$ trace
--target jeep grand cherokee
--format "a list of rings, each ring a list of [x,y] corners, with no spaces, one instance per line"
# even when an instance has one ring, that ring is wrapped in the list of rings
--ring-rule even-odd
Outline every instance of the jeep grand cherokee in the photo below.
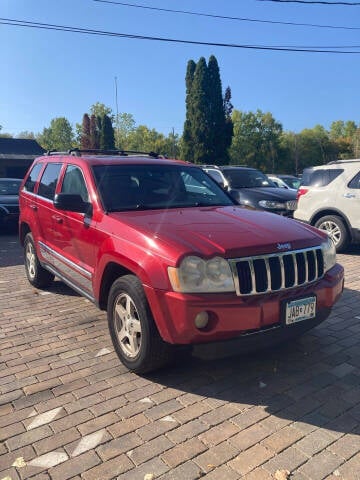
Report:
[[[159,158],[154,154],[146,155],[112,151],[110,155],[73,151],[66,154],[45,155],[35,160],[21,187],[19,233],[24,249],[25,268],[28,280],[34,287],[43,288],[49,285],[56,276],[107,312],[109,328],[114,347],[121,361],[131,370],[141,373],[158,368],[170,360],[176,345],[207,344],[211,342],[236,342],[240,347],[250,340],[257,346],[281,341],[298,335],[325,320],[343,291],[343,268],[337,263],[334,245],[324,232],[287,218],[262,211],[250,210],[239,205],[197,166],[180,161]]]

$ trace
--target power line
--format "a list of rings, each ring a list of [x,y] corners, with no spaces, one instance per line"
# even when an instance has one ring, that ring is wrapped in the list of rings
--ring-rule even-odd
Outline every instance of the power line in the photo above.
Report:
[[[330,25],[316,24],[289,22],[269,20],[265,20],[243,17],[225,16],[185,10],[180,10],[161,8],[148,6],[144,5],[117,1],[111,0],[92,0],[99,3],[103,3],[142,9],[172,13],[182,14],[212,18],[229,20],[236,21],[259,23],[272,24],[284,25],[289,26],[297,26],[317,28],[339,29],[348,30],[360,30],[360,27],[354,27]]]
[[[308,0],[310,1],[302,0],[256,0],[259,1],[263,1],[279,3],[290,3],[307,4],[311,5],[315,4],[324,5],[329,5],[356,6],[360,6],[360,2],[353,2],[337,1],[333,2],[329,1],[319,1],[321,0],[316,1]]]
[[[0,18],[0,24],[6,25],[39,29],[61,31],[91,35],[107,36],[119,38],[137,39],[141,40],[156,41],[171,43],[186,44],[221,47],[245,49],[269,51],[295,52],[310,53],[352,54],[360,54],[360,51],[338,51],[334,49],[351,48],[360,48],[356,46],[352,47],[339,46],[335,47],[318,47],[314,48],[310,47],[295,46],[291,47],[285,46],[254,45],[242,44],[234,44],[215,42],[207,42],[191,40],[169,38],[139,35],[90,29],[60,25],[4,18]]]

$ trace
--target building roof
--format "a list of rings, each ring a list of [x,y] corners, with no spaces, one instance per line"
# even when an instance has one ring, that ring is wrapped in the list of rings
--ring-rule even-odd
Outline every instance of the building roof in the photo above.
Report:
[[[37,140],[29,139],[5,138],[0,137],[0,154],[8,156],[10,155],[18,157],[19,156],[25,155],[36,156],[41,155],[46,151],[35,141]]]

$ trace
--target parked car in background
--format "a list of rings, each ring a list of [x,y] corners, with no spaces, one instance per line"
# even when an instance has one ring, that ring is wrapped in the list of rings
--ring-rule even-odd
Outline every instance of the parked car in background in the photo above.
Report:
[[[215,180],[224,190],[228,190],[229,189],[229,185],[228,181],[223,174],[221,170],[218,166],[214,165],[201,165],[201,168]]]
[[[294,214],[295,218],[325,231],[332,239],[338,252],[345,250],[349,243],[360,243],[360,158],[351,160],[341,160],[324,165],[308,168],[303,171],[302,184],[298,191],[298,207]]]
[[[0,178],[0,228],[4,228],[6,226],[14,226],[17,224],[19,216],[19,190],[22,180],[14,178]]]
[[[220,168],[224,176],[227,180],[229,184],[228,191],[231,196],[241,205],[257,209],[264,210],[282,215],[291,217],[296,207],[296,191],[277,187],[265,174],[255,168],[238,166],[223,166],[218,168]]]
[[[19,234],[24,249],[25,271],[30,284],[37,288],[46,288],[55,276],[107,312],[110,334],[116,351],[123,364],[132,371],[142,373],[159,368],[171,360],[178,347],[222,342],[225,349],[232,341],[239,350],[264,346],[290,340],[325,320],[343,292],[343,268],[337,263],[334,245],[324,232],[280,216],[241,207],[199,167],[182,161],[159,158],[154,154],[115,153],[74,150],[67,153],[46,155],[36,159],[21,187]]]
[[[297,190],[299,188],[301,181],[300,179],[294,176],[290,175],[276,174],[278,175],[271,174],[267,174],[268,178],[270,178],[275,185],[281,188],[293,189]]]

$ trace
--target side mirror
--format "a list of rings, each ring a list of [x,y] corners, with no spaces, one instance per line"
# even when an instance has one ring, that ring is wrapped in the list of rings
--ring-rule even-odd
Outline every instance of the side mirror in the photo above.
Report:
[[[92,214],[92,205],[88,202],[84,202],[81,196],[77,194],[61,193],[55,195],[54,201],[54,205],[57,209],[81,213],[91,216]]]

